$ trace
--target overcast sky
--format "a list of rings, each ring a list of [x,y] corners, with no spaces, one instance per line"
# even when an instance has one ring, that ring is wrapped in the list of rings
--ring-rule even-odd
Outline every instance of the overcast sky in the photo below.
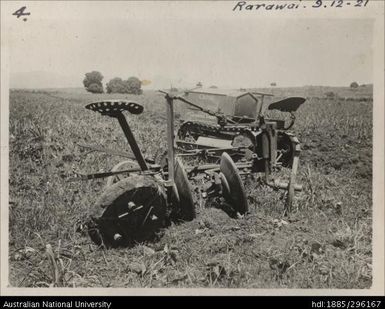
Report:
[[[224,87],[264,87],[275,81],[280,86],[322,85],[345,86],[351,82],[372,83],[372,61],[373,25],[369,19],[341,19],[269,18],[247,14],[233,14],[230,2],[226,14],[216,14],[215,6],[209,10],[204,4],[160,3],[147,2],[141,5],[123,2],[49,3],[29,2],[26,7],[31,13],[26,23],[12,16],[8,18],[10,67],[10,73],[40,71],[63,75],[77,80],[75,84],[81,83],[85,72],[98,69],[105,77],[104,82],[115,76],[126,78],[133,76],[153,81],[153,86],[166,81],[178,86],[187,85],[201,81],[208,86],[213,84]],[[17,9],[17,4],[8,4],[8,10]],[[74,86],[64,78],[62,86]],[[189,9],[180,7],[188,5]]]

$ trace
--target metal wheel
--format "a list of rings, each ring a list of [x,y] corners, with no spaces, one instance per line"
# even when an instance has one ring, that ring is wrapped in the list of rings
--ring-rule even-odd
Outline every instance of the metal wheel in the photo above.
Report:
[[[156,232],[167,225],[167,207],[165,191],[163,186],[156,181],[153,177],[141,175],[134,175],[119,181],[107,188],[99,199],[96,204],[96,214],[92,216],[88,226],[88,231],[91,238],[96,244],[100,245],[104,244],[107,248],[110,247],[129,246],[142,241],[154,239],[156,236]]]
[[[239,174],[238,170],[230,156],[225,151],[221,157],[220,167],[223,191],[223,196],[227,203],[231,205],[234,210],[242,215],[248,212],[248,204],[244,186]],[[223,178],[226,180],[224,182]]]
[[[119,171],[132,168],[136,168],[136,166],[139,170],[139,166],[137,162],[133,160],[128,160],[120,162],[114,166],[111,170],[112,172]],[[127,177],[127,175],[121,174],[119,175],[110,176],[107,178],[106,187],[108,187],[114,184]]]

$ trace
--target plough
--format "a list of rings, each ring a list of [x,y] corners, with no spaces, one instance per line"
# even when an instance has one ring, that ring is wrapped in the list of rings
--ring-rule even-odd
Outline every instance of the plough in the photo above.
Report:
[[[257,122],[250,122],[245,125],[235,118],[229,119],[221,117],[220,124],[214,129],[227,144],[226,147],[217,147],[206,144],[199,144],[199,137],[192,142],[186,141],[187,135],[193,135],[197,132],[191,129],[191,122],[184,123],[179,130],[175,140],[174,106],[176,101],[181,101],[193,107],[193,103],[184,98],[161,91],[165,97],[167,105],[167,151],[159,162],[144,157],[137,143],[124,113],[129,112],[132,116],[143,113],[143,105],[125,100],[105,100],[88,104],[87,109],[116,119],[121,127],[133,154],[122,151],[110,151],[99,147],[79,145],[93,151],[103,151],[129,159],[119,163],[111,171],[87,175],[77,174],[77,179],[107,178],[107,186],[95,205],[97,210],[87,224],[89,235],[96,244],[108,247],[131,246],[138,242],[155,238],[159,230],[169,225],[171,221],[192,221],[196,216],[196,212],[191,181],[198,175],[203,175],[204,183],[200,189],[202,196],[213,198],[226,209],[231,209],[227,213],[235,217],[243,216],[250,210],[241,175],[252,173],[265,173],[264,182],[268,185],[288,191],[285,210],[289,211],[296,190],[301,190],[301,186],[294,183],[298,164],[299,144],[297,139],[289,134],[282,135],[277,129],[279,123],[262,118]],[[280,164],[293,167],[289,183],[282,183],[270,176],[271,172]],[[210,160],[204,164],[186,165],[182,160],[186,157],[199,157]],[[235,145],[226,142],[244,136],[253,141],[246,145]],[[290,156],[278,151],[283,143],[286,147],[290,140]],[[217,139],[210,126],[202,129],[207,137]]]

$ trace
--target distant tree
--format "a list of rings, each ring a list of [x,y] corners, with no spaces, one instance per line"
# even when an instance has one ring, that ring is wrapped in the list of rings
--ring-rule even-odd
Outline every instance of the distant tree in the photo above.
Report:
[[[214,85],[210,86],[209,88],[213,89],[217,89],[218,87]]]
[[[116,77],[112,79],[106,84],[106,89],[107,93],[119,93],[138,94],[136,95],[142,94],[141,84],[142,84],[140,80],[139,79],[135,77],[131,77],[129,78],[125,81],[118,77]]]
[[[96,71],[91,71],[93,72],[86,73],[83,82],[83,84],[85,88],[88,92],[97,93],[103,93],[103,83],[102,85],[103,76],[100,72]],[[92,88],[91,86],[92,84]]]
[[[198,82],[196,85],[196,87],[202,87],[203,86],[202,82]]]
[[[128,87],[127,83],[120,78],[118,77],[116,77],[112,79],[106,84],[106,92],[109,93],[128,93]]]
[[[132,94],[136,94],[137,95],[142,94],[142,92],[143,92],[141,88],[142,82],[136,77],[131,77],[126,80],[127,85],[128,89],[128,93]]]
[[[336,94],[332,91],[327,92],[325,94],[326,98],[330,99],[334,99],[336,98]]]
[[[359,84],[357,82],[353,82],[350,84],[350,88],[354,88],[354,89],[359,87]]]
[[[272,87],[273,87],[277,86],[277,83],[275,82],[273,82],[269,85]]]

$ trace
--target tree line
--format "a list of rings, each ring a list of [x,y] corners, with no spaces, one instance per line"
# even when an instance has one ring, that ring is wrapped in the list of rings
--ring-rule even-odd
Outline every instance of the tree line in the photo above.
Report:
[[[141,90],[142,83],[140,79],[136,77],[129,77],[126,81],[119,77],[115,77],[109,81],[106,85],[105,89],[106,93],[121,93],[134,94],[138,95],[143,93],[142,88]],[[93,72],[86,73],[83,82],[84,87],[88,92],[95,93],[104,93],[104,89],[102,81],[104,77],[100,72],[96,71],[91,71]]]

